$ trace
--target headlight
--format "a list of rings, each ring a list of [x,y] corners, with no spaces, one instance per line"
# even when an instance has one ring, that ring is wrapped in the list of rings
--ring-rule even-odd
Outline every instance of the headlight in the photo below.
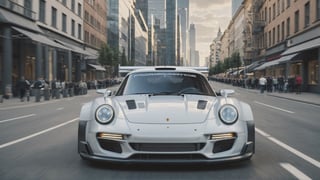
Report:
[[[103,124],[107,124],[111,122],[113,120],[114,116],[114,112],[113,108],[109,105],[102,105],[96,110],[95,117],[96,115],[96,119],[99,123]]]
[[[238,118],[238,112],[236,108],[234,106],[230,105],[226,105],[222,106],[219,112],[219,116],[223,123],[228,124],[228,125],[232,124],[236,122]]]

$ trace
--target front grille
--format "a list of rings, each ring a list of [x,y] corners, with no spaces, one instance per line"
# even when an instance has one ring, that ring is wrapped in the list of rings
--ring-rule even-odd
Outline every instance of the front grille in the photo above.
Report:
[[[207,159],[207,158],[200,154],[134,154],[128,159],[137,160],[202,160]]]
[[[122,149],[120,144],[121,143],[116,141],[104,139],[98,139],[99,145],[105,150],[118,153],[122,153]]]
[[[202,149],[205,145],[205,143],[130,143],[131,148],[137,151],[141,151],[158,152],[181,152],[198,151]]]

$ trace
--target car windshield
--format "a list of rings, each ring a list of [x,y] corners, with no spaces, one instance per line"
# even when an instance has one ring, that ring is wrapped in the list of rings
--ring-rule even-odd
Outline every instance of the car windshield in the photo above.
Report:
[[[153,72],[147,73],[135,73],[129,76],[126,81],[120,89],[117,95],[130,95],[137,94],[160,95],[178,95],[191,94],[206,95],[211,96],[215,95],[213,91],[210,87],[208,83],[201,75],[190,73],[168,72]]]

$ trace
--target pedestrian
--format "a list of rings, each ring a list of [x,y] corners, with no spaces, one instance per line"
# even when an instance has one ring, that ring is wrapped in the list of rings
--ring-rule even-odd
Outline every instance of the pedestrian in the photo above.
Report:
[[[51,89],[52,93],[51,91],[52,100],[55,96],[56,98],[57,88],[56,83],[56,79],[55,79],[51,81]]]
[[[296,93],[297,94],[301,94],[302,79],[303,78],[299,75],[296,75],[295,79]]]
[[[22,76],[18,83],[19,94],[20,96],[20,101],[23,102],[24,100],[25,94],[26,96],[26,92],[28,85],[24,77],[25,76]]]
[[[274,77],[273,77],[272,81],[273,87],[273,92],[279,91],[278,90],[278,78]]]
[[[284,83],[284,77],[282,76],[281,75],[278,79],[279,88],[278,86],[279,92],[283,92],[284,90],[284,85],[285,81]]]
[[[260,92],[261,94],[265,92],[264,91],[266,86],[267,81],[265,77],[263,76],[261,76],[259,80]]]

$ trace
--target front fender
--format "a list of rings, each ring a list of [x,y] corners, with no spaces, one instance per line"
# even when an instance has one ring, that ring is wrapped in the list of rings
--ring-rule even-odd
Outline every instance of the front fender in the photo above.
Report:
[[[89,103],[84,104],[81,109],[80,114],[80,121],[87,121],[93,118],[91,118],[91,114],[92,104],[94,103],[90,102],[87,102]]]

